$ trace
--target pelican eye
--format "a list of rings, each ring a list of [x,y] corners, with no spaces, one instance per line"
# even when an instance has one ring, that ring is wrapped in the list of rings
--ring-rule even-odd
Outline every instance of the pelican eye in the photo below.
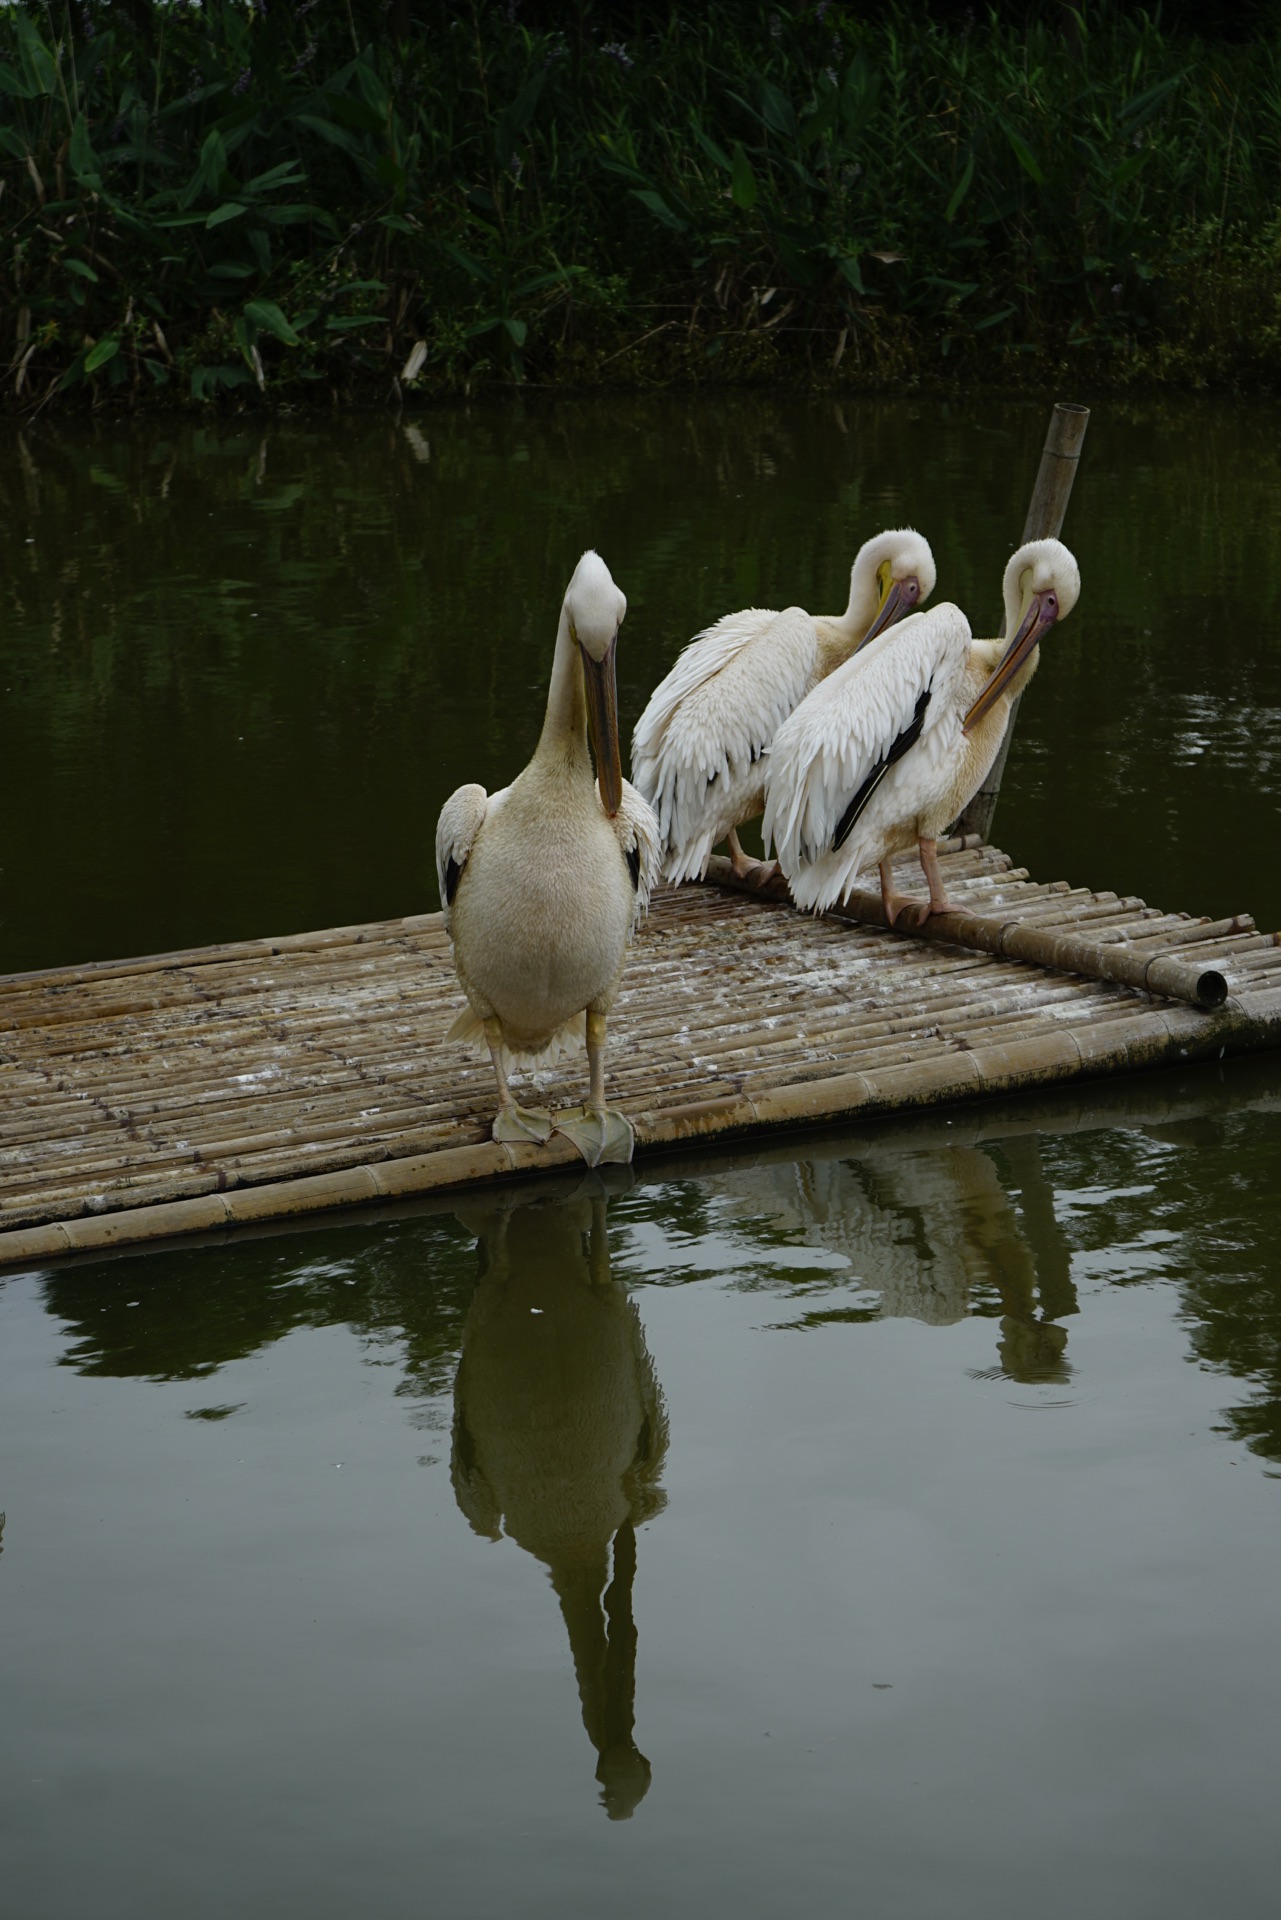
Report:
[[[1058,602],[1056,594],[1051,590],[1042,595],[1042,612],[1052,619],[1057,618],[1058,608]]]
[[[902,599],[913,606],[920,596],[920,582],[915,574],[906,576],[900,584],[900,592]]]

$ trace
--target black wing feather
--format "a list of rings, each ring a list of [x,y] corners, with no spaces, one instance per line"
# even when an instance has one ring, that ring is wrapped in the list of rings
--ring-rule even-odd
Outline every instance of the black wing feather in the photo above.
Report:
[[[450,856],[447,862],[445,874],[445,888],[446,906],[452,906],[455,897],[463,867]]]
[[[932,681],[917,699],[912,721],[895,739],[883,758],[875,766],[852,798],[838,823],[832,842],[832,851],[839,850],[888,771],[919,739],[932,692]]]
[[[630,848],[626,850],[625,857],[630,872],[633,891],[638,891],[639,885],[641,854],[639,841]]]

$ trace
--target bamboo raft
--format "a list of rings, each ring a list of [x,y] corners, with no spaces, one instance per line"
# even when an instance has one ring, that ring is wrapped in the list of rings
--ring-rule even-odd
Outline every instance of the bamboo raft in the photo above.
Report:
[[[500,1180],[578,1162],[568,1140],[509,1147],[488,1138],[496,1101],[490,1063],[443,1038],[462,1002],[439,914],[0,979],[0,1265],[37,1262]],[[662,891],[632,952],[610,1027],[609,1096],[634,1120],[638,1156],[909,1110],[1160,1065],[1281,1046],[1281,945],[1243,916],[1217,921],[1160,913],[1134,898],[1032,880],[997,849],[967,839],[942,851],[944,884],[965,911],[888,933],[876,897],[856,896],[842,914],[809,919],[767,895],[731,891],[727,862],[713,863],[714,884]],[[582,1102],[585,1066],[579,1059],[539,1073],[539,1101],[556,1109]],[[919,875],[907,859],[899,878],[909,889]]]

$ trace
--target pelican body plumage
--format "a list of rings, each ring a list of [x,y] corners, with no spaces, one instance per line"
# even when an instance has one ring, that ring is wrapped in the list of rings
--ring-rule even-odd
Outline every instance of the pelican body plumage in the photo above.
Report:
[[[606,1025],[633,931],[646,910],[659,867],[657,826],[648,804],[622,779],[616,708],[615,648],[627,602],[597,553],[582,555],[562,604],[544,724],[533,758],[512,784],[491,796],[479,785],[463,785],[444,803],[436,833],[437,873],[456,968],[468,1005],[449,1033],[452,1039],[485,1038],[497,1078],[500,1108],[493,1131],[497,1140],[546,1140],[554,1128],[570,1137],[589,1163],[630,1159],[634,1137],[625,1116],[606,1108],[604,1082]],[[549,1060],[586,1040],[591,1088],[586,1108],[562,1116],[523,1108],[514,1099],[506,1077],[510,1059]],[[588,733],[597,752],[594,772]]]
[[[885,531],[862,545],[851,570],[849,602],[843,615],[815,616],[796,606],[780,611],[752,608],[724,616],[690,642],[651,697],[633,734],[632,761],[635,784],[657,813],[665,877],[673,882],[702,877],[715,844],[726,838],[736,872],[748,877],[761,867],[742,852],[736,829],[763,811],[766,761],[776,731],[811,691],[860,648],[929,597],[936,579],[929,543],[912,529]]]
[[[848,896],[862,870],[878,865],[887,920],[891,925],[909,898],[893,890],[889,861],[916,846],[930,891],[926,913],[952,910],[938,875],[936,840],[982,784],[1003,739],[1012,701],[1037,669],[1040,639],[1077,603],[1080,581],[1075,559],[1059,540],[1039,540],[1021,546],[1006,565],[1003,586],[1007,640],[974,640],[963,611],[948,602],[911,616],[852,657],[807,697],[779,729],[770,752],[764,827],[798,905],[819,911]]]

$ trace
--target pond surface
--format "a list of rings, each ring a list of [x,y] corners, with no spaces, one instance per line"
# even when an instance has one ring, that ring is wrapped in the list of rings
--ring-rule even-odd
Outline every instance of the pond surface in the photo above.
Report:
[[[539,730],[561,596],[581,549],[597,545],[631,602],[619,649],[620,715],[627,731],[680,645],[719,613],[748,604],[843,608],[853,552],[878,527],[912,522],[932,540],[942,597],[958,600],[982,633],[995,630],[1003,567],[1020,534],[1049,414],[1046,404],[660,397],[446,410],[398,425],[389,417],[259,426],[0,429],[0,972],[421,912],[436,903],[432,835],[442,799],[464,780],[500,787],[529,756]],[[1128,414],[1108,403],[1093,414],[1065,534],[1082,564],[1083,599],[1053,639],[1022,711],[995,836],[1034,875],[1137,893],[1155,905],[1281,924],[1281,501],[1281,447],[1270,408],[1185,405]]]
[[[1264,1913],[1275,1889],[1281,1584],[1281,1065],[1264,1057],[719,1154],[221,1243],[0,1277],[0,1885],[21,1920],[556,1916],[912,1915],[912,1920],[1215,1920]],[[1044,433],[1045,406],[660,397],[241,427],[0,428],[0,971],[340,923],[434,906],[433,819],[453,785],[509,778],[536,739],[560,596],[580,549],[597,544],[632,603],[619,650],[625,725],[685,637],[719,612],[756,601],[839,606],[856,545],[880,524],[915,521],[934,542],[941,587],[990,630]],[[1270,414],[1192,404],[1095,412],[1067,529],[1085,584],[1023,707],[995,836],[1033,874],[1138,892],[1155,904],[1281,923],[1281,462]]]
[[[0,1284],[0,1668],[8,1761],[1,1817],[8,1909],[24,1919],[354,1915],[843,1914],[1187,1920],[1266,1913],[1275,1884],[1281,1572],[1274,1486],[1281,1454],[1277,1240],[1281,1091],[1258,1063],[1110,1087],[1085,1111],[1045,1099],[811,1143],[796,1154],[499,1200],[11,1278]]]

